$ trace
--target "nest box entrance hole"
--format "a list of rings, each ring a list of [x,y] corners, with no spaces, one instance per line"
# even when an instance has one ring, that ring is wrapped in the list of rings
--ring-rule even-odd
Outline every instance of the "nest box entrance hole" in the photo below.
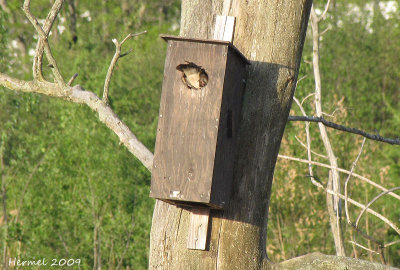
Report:
[[[176,69],[182,73],[182,82],[190,89],[200,89],[204,87],[208,84],[208,75],[204,68],[192,62],[186,61],[185,60],[186,64],[181,64],[176,67]]]

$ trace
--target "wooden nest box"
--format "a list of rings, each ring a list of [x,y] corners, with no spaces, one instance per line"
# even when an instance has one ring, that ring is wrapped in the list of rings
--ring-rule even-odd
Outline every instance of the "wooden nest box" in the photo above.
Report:
[[[246,65],[250,62],[229,42],[223,41],[191,39],[164,35],[161,37],[168,42],[168,47],[165,66],[153,167],[150,196],[171,203],[196,207],[203,206],[219,209],[223,209],[229,200],[232,184],[236,138],[239,125],[243,91],[245,86]]]

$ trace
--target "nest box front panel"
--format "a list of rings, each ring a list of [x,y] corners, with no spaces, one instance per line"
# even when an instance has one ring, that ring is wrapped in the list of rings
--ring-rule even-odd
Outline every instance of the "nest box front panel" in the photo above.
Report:
[[[228,45],[201,43],[179,40],[169,40],[165,66],[158,125],[150,196],[158,199],[209,204],[210,202],[215,158],[220,122],[221,106],[223,93],[225,72],[228,50]]]

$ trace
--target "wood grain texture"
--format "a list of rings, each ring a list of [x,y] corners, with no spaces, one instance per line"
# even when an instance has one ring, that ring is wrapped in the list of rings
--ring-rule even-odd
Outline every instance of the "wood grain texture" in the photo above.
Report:
[[[229,6],[229,16],[236,16],[234,44],[252,63],[248,71],[248,78],[243,103],[240,126],[237,134],[239,138],[235,164],[233,191],[228,206],[222,215],[215,211],[210,211],[211,224],[210,248],[206,251],[187,250],[185,241],[189,219],[189,211],[157,201],[153,218],[149,264],[149,269],[216,269],[220,270],[249,269],[270,269],[274,265],[266,259],[266,236],[269,201],[274,169],[279,148],[294,92],[312,0],[232,0]],[[181,36],[206,39],[213,37],[213,26],[210,22],[214,21],[216,15],[221,14],[222,1],[202,0],[182,0]],[[168,257],[160,257],[165,252],[169,253]]]
[[[149,196],[168,201],[174,200],[176,204],[194,202],[196,206],[200,203],[216,208],[223,208],[228,201],[231,189],[233,170],[235,139],[232,129],[228,132],[227,128],[237,127],[240,119],[241,102],[244,85],[246,60],[232,48],[230,44],[171,38],[166,37],[168,41],[168,50],[166,60],[155,151],[152,174],[151,192]],[[191,62],[203,68],[208,76],[208,84],[200,89],[189,88],[182,80],[183,73],[178,71],[176,67],[187,62]],[[226,67],[233,64],[238,67]]]
[[[157,198],[208,203],[210,202],[210,196],[220,114],[220,105],[222,101],[222,94],[226,60],[227,46],[220,45],[171,40],[167,43],[169,47],[167,54],[160,110],[152,178],[151,195]],[[182,81],[182,73],[175,69],[179,65],[185,63],[186,60],[204,68],[209,77],[209,83],[201,89],[190,89]]]
[[[187,249],[206,250],[207,239],[209,220],[210,208],[204,208],[198,207],[196,208],[192,208],[191,210],[189,230],[187,245]]]
[[[218,40],[222,40],[232,42],[233,38],[234,32],[235,17],[231,16],[221,16],[217,15],[216,18],[215,29],[213,39]]]

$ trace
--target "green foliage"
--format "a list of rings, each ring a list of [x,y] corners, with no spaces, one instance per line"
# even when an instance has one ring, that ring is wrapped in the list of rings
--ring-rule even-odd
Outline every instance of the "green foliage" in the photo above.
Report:
[[[40,95],[19,93],[0,88],[0,131],[7,136],[4,153],[5,177],[7,181],[9,222],[8,229],[8,256],[27,260],[35,258],[68,258],[81,259],[81,269],[92,269],[94,262],[94,236],[97,225],[102,267],[115,270],[119,264],[124,269],[128,266],[132,269],[147,269],[149,234],[154,201],[148,197],[149,192],[150,174],[124,147],[119,145],[117,136],[101,123],[93,111],[82,105],[74,104]],[[162,33],[176,33],[174,28],[178,20],[177,3],[172,1],[161,4],[156,1],[139,2],[132,4],[123,13],[121,1],[99,1],[98,5],[90,1],[76,1],[77,23],[76,27],[77,43],[73,41],[68,18],[71,14],[66,4],[55,23],[50,40],[53,53],[67,81],[76,71],[79,75],[73,84],[79,84],[101,96],[106,72],[115,50],[112,38],[122,39],[129,33],[147,30],[148,34],[136,38],[124,44],[123,50],[133,52],[119,60],[111,81],[110,92],[111,105],[118,115],[148,148],[153,149],[166,46],[158,36]],[[32,27],[26,23],[20,8],[21,1],[8,1],[9,14],[0,12],[0,41],[1,71],[22,79],[31,79],[31,60],[28,52],[35,48],[37,39]],[[32,12],[40,18],[44,18],[50,6],[48,1],[32,1]],[[26,47],[22,53],[20,47],[12,47],[9,54],[4,48],[20,37]],[[134,5],[143,5],[147,15],[137,18]],[[51,81],[52,75],[45,61],[44,74]],[[24,53],[27,57],[14,57]],[[58,28],[65,31],[54,31]]]
[[[5,23],[7,20],[7,14],[0,6],[0,70],[5,70],[6,68],[6,61],[5,57],[7,54],[7,36],[8,32],[6,28],[4,27]]]
[[[9,223],[6,230],[7,242],[0,241],[0,250],[7,244],[9,257],[25,259],[40,258],[70,258],[81,259],[81,269],[92,269],[94,264],[94,238],[99,240],[102,267],[110,269],[123,268],[146,269],[153,201],[148,198],[150,174],[124,147],[118,144],[118,138],[98,120],[94,112],[84,106],[33,94],[19,93],[0,88],[0,128],[4,169],[0,172],[6,180]],[[118,115],[148,148],[153,150],[166,45],[157,35],[164,33],[175,33],[179,24],[179,1],[172,0],[164,1],[95,1],[81,0],[76,2],[76,26],[71,24],[73,14],[67,1],[54,25],[50,41],[53,53],[66,80],[76,73],[80,74],[74,82],[101,96],[105,75],[114,52],[113,38],[121,40],[129,33],[147,30],[148,34],[127,42],[122,49],[133,53],[120,59],[113,75],[110,87],[110,104]],[[375,12],[371,23],[367,20],[369,12],[362,0],[336,1],[321,29],[332,27],[321,39],[321,69],[324,109],[328,114],[336,110],[333,121],[390,137],[398,137],[400,132],[399,68],[400,16],[398,11],[387,20]],[[282,260],[314,251],[335,254],[325,205],[326,195],[311,184],[306,165],[279,159],[272,190],[268,236],[268,254],[274,260]],[[31,79],[32,52],[38,40],[33,28],[25,19],[19,0],[9,0],[7,4],[8,11],[0,10],[0,71],[22,79]],[[400,186],[400,152],[397,147],[372,142],[368,142],[355,172],[369,177],[387,187]],[[357,155],[362,140],[358,137],[328,130],[340,167],[349,168]],[[306,159],[306,152],[294,136],[305,142],[304,123],[291,123],[287,127],[281,147],[281,153]],[[296,98],[303,99],[314,89],[312,66],[305,62],[312,60],[312,44],[309,36],[305,45],[299,78],[308,76],[297,85]],[[385,243],[398,239],[398,235],[373,217],[362,218],[363,226]],[[364,204],[380,193],[353,178],[350,184],[351,196]],[[391,220],[397,221],[400,214],[397,202],[387,196],[372,205]],[[44,19],[51,5],[49,1],[35,0],[32,4],[32,13]],[[385,256],[392,265],[400,266],[399,243],[385,249]],[[324,150],[316,125],[311,124],[312,149],[324,155]],[[367,246],[368,242],[346,226],[344,239],[350,239],[352,233],[361,244]],[[314,167],[315,173],[324,184],[329,175],[326,169]],[[304,104],[307,114],[314,115],[312,96]],[[350,12],[349,5],[358,6],[361,13],[360,19]],[[52,79],[51,71],[44,67],[45,78]],[[346,242],[346,253],[351,256],[352,246]],[[359,249],[357,254],[365,260],[369,257]],[[300,115],[299,109],[293,104],[292,114]],[[324,1],[315,1],[316,6],[322,10]],[[352,207],[352,220],[359,213]],[[327,162],[324,158],[314,156],[316,161]],[[374,255],[373,259],[379,261],[379,257]]]
[[[398,11],[391,13],[390,18],[386,19],[381,11],[372,2],[358,1],[335,1],[328,14],[328,18],[320,24],[320,31],[332,27],[321,37],[320,50],[320,65],[322,81],[322,105],[324,112],[330,114],[335,111],[334,117],[325,116],[328,120],[392,138],[399,137],[400,131],[399,113],[400,109],[399,74],[400,15]],[[269,238],[268,247],[270,257],[276,260],[281,260],[315,251],[331,254],[336,254],[330,231],[325,194],[310,183],[307,164],[279,159],[275,173],[275,181],[272,188],[271,211],[268,234]],[[375,142],[367,141],[355,171],[388,188],[400,185],[399,147]],[[340,167],[349,170],[360,149],[362,138],[334,130],[328,129],[330,139]],[[291,121],[287,126],[281,148],[281,154],[307,159],[306,149],[295,139],[296,135],[302,142],[306,142],[304,123]],[[310,31],[305,44],[299,78],[306,76],[298,85],[295,95],[300,101],[315,90],[312,65],[308,63],[312,60],[312,39]],[[399,238],[391,228],[373,216],[361,218],[361,229],[367,231],[376,239],[385,243],[389,243]],[[349,183],[350,197],[366,205],[372,198],[378,195],[380,191],[352,177]],[[398,201],[389,196],[383,196],[371,206],[398,225],[400,213]],[[344,225],[344,237],[347,256],[354,256],[353,246],[348,242],[354,236],[357,242],[377,250],[377,245],[368,241],[348,226]],[[310,123],[312,148],[315,152],[326,155],[316,123]],[[391,265],[400,266],[399,243],[385,250],[385,258]],[[326,185],[329,170],[314,166],[314,172],[322,182]],[[314,115],[314,97],[309,97],[303,104],[308,115]],[[350,206],[351,221],[355,221],[360,209],[354,206]],[[357,255],[363,259],[370,259],[368,252],[356,247]],[[302,115],[297,105],[293,103],[291,115]],[[328,164],[327,159],[313,154],[313,160]],[[319,1],[314,4],[322,11],[325,1]],[[342,193],[347,175],[341,173]],[[382,262],[377,254],[371,254],[374,261]],[[372,17],[371,8],[376,12]],[[379,1],[382,5],[389,1]],[[343,217],[343,224],[347,223]]]

